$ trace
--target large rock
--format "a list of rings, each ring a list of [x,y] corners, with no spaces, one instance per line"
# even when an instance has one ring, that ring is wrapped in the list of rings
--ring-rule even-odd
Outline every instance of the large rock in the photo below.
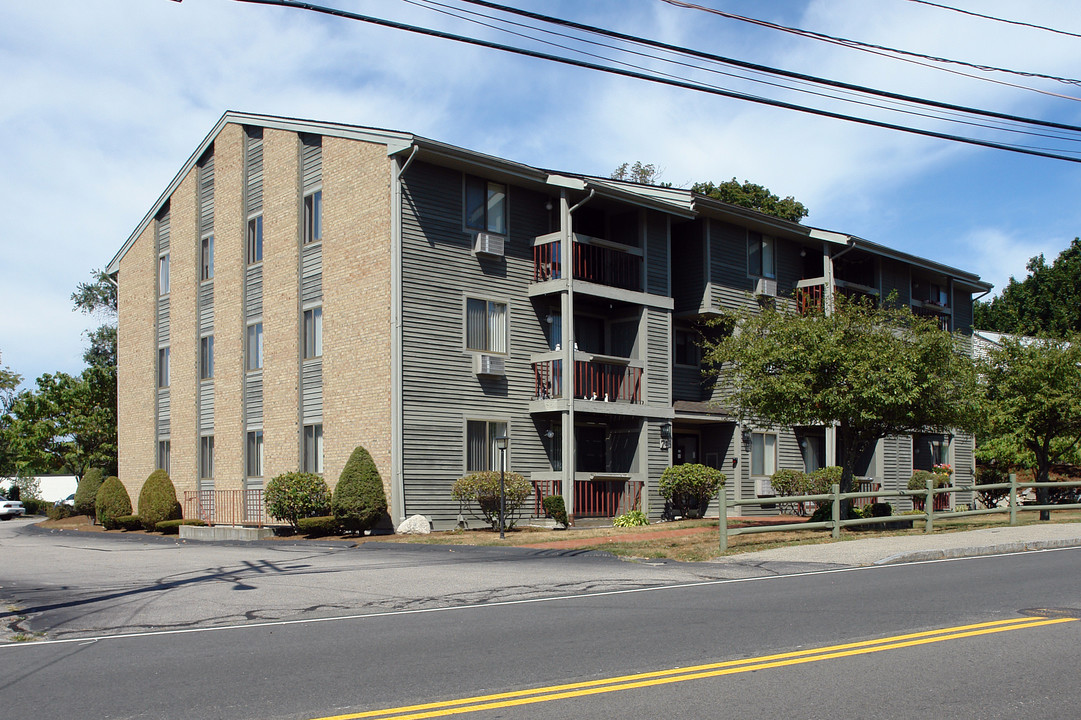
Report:
[[[431,534],[431,529],[429,521],[422,515],[417,514],[408,518],[401,523],[395,531],[400,534]]]

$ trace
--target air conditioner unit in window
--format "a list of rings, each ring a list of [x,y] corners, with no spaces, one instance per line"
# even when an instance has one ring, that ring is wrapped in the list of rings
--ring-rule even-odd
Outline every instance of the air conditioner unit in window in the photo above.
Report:
[[[483,354],[474,355],[474,371],[476,375],[483,376],[505,376],[505,358],[502,356]]]
[[[756,283],[755,295],[761,296],[776,297],[777,293],[777,282],[775,279],[765,278],[759,278]]]
[[[504,255],[505,236],[488,233],[477,233],[475,242],[474,251],[478,254],[501,257]]]
[[[768,477],[755,478],[756,495],[760,497],[767,496],[776,496],[777,493],[774,490]]]

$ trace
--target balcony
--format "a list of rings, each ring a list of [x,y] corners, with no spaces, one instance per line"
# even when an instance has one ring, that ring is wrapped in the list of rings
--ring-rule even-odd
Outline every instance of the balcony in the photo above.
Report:
[[[622,477],[606,477],[599,476],[589,479],[575,479],[573,514],[575,518],[605,518],[614,517],[641,507],[643,482]],[[562,494],[562,482],[558,480],[533,480],[535,502],[533,512],[534,516],[544,517],[542,504],[543,497]]]
[[[641,250],[582,235],[574,234],[571,264],[572,275],[574,279],[641,293],[643,288],[642,279],[643,256]],[[558,234],[539,237],[534,247],[534,282],[545,282],[564,278],[562,244]]]
[[[802,315],[812,311],[823,311],[826,307],[826,291],[825,278],[814,278],[799,281],[795,289],[794,297],[797,311]],[[836,279],[834,287],[834,296],[843,296],[851,300],[857,300],[867,298],[877,305],[879,293],[877,289],[855,283]]]
[[[642,402],[642,368],[629,365],[627,360],[612,358],[602,360],[584,353],[578,353],[588,359],[576,359],[574,363],[574,398],[593,401],[636,404]],[[534,398],[538,400],[564,399],[563,360],[549,359],[534,362],[535,389]]]

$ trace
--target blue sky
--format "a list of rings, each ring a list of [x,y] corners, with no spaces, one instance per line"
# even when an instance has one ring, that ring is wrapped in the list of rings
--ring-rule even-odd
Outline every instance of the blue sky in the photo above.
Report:
[[[977,273],[997,286],[1025,274],[1026,259],[1041,252],[1053,259],[1081,230],[1081,166],[953,144],[710,96],[298,11],[219,0],[52,0],[47,3],[5,3],[0,9],[0,151],[0,362],[31,380],[46,371],[80,372],[85,330],[98,322],[71,312],[70,293],[94,268],[105,266],[217,118],[228,109],[394,128],[546,168],[606,176],[622,162],[639,160],[660,167],[663,180],[681,186],[700,180],[750,179],[803,201],[812,211],[806,223],[855,235]],[[507,1],[513,5],[754,62],[935,99],[1081,125],[1081,103],[945,74],[651,0]],[[1081,40],[972,18],[903,0],[698,0],[702,5],[839,36],[976,62],[1073,77],[1081,71]],[[1081,33],[1081,21],[1071,0],[949,0],[955,6]],[[399,0],[325,0],[325,4],[464,33],[482,32]],[[1000,78],[1067,95],[1081,96],[1076,86],[995,75]],[[511,42],[493,31],[482,31],[493,41]]]

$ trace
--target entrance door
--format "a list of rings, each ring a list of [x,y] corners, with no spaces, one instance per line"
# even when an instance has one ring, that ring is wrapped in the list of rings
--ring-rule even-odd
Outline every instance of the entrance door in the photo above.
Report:
[[[673,464],[677,465],[688,463],[699,463],[699,439],[698,435],[690,434],[680,434],[676,433],[674,437],[674,459]]]

